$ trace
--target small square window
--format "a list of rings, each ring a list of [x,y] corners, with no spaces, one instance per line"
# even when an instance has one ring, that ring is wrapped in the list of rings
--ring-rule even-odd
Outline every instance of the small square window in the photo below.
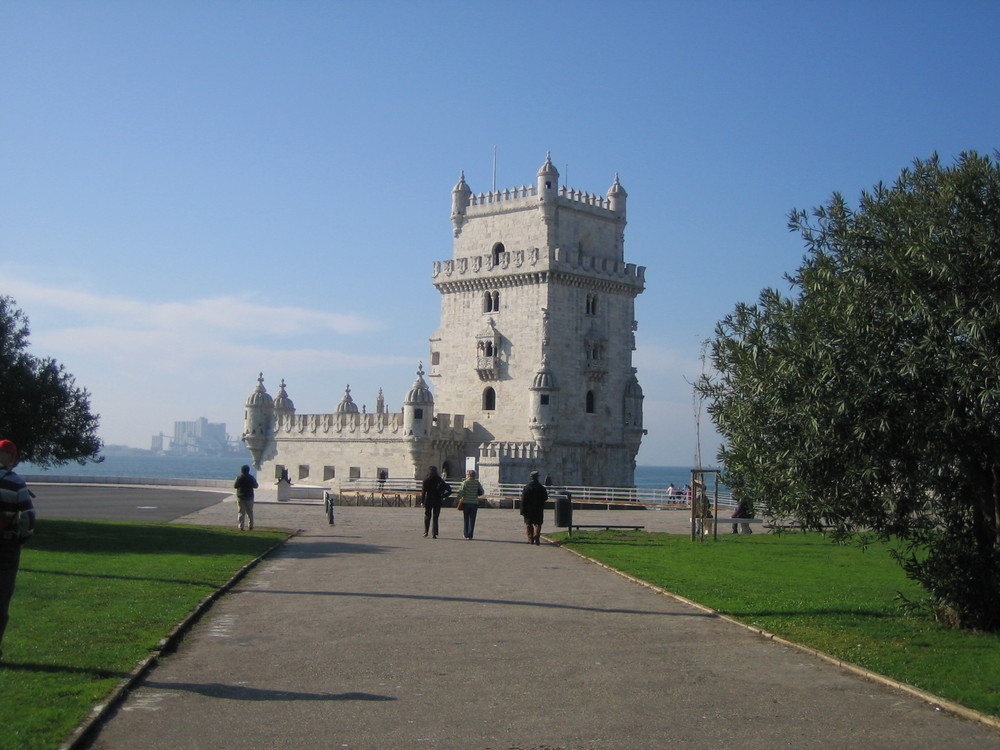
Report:
[[[309,465],[298,465],[298,477],[300,480],[308,478],[310,472]]]
[[[349,477],[352,479],[359,479],[361,476],[361,471],[360,467],[350,467],[349,472]]]
[[[331,466],[324,466],[324,481],[328,481],[334,479],[336,475],[335,467]]]
[[[543,405],[548,405],[549,403],[549,395],[547,394],[541,394],[540,397],[540,404]]]

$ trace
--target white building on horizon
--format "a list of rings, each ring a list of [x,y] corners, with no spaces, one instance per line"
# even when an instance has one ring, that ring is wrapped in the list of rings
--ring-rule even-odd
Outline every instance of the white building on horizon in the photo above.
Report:
[[[261,475],[278,477],[286,470],[292,481],[317,485],[364,477],[421,478],[432,464],[454,478],[474,463],[484,483],[520,483],[535,469],[560,485],[633,486],[636,455],[643,435],[641,388],[631,361],[635,343],[634,298],[643,291],[645,268],[623,260],[627,194],[616,175],[606,197],[558,186],[559,172],[547,157],[532,185],[475,195],[462,176],[452,192],[453,253],[451,259],[433,262],[433,283],[441,295],[440,325],[430,338],[429,369],[420,366],[400,412],[387,413],[380,388],[374,413],[360,413],[349,388],[331,413],[297,414],[283,380],[273,400],[260,377],[246,404],[243,438]]]

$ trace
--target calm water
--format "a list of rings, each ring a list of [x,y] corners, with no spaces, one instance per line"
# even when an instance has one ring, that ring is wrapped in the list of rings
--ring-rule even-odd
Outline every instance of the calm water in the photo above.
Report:
[[[18,472],[23,475],[81,476],[102,476],[160,478],[231,479],[238,474],[243,463],[249,462],[249,457],[232,456],[224,457],[182,457],[147,455],[110,455],[100,464],[89,463],[83,466],[73,463],[45,471],[36,468],[27,463],[18,464]],[[691,482],[690,467],[672,466],[638,466],[636,470],[636,486],[640,488],[664,488],[671,483],[680,487]]]

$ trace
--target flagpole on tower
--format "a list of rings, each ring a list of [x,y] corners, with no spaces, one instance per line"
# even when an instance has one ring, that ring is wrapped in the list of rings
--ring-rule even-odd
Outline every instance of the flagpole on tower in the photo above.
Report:
[[[497,149],[494,145],[493,154],[493,163],[492,186],[492,191],[496,193],[496,155]]]

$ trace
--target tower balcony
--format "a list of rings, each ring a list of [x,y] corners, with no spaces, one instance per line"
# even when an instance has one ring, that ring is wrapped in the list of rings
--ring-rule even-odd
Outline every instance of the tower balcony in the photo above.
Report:
[[[476,370],[481,380],[485,381],[496,380],[500,379],[501,365],[501,361],[500,357],[494,356],[481,356],[477,358]]]

